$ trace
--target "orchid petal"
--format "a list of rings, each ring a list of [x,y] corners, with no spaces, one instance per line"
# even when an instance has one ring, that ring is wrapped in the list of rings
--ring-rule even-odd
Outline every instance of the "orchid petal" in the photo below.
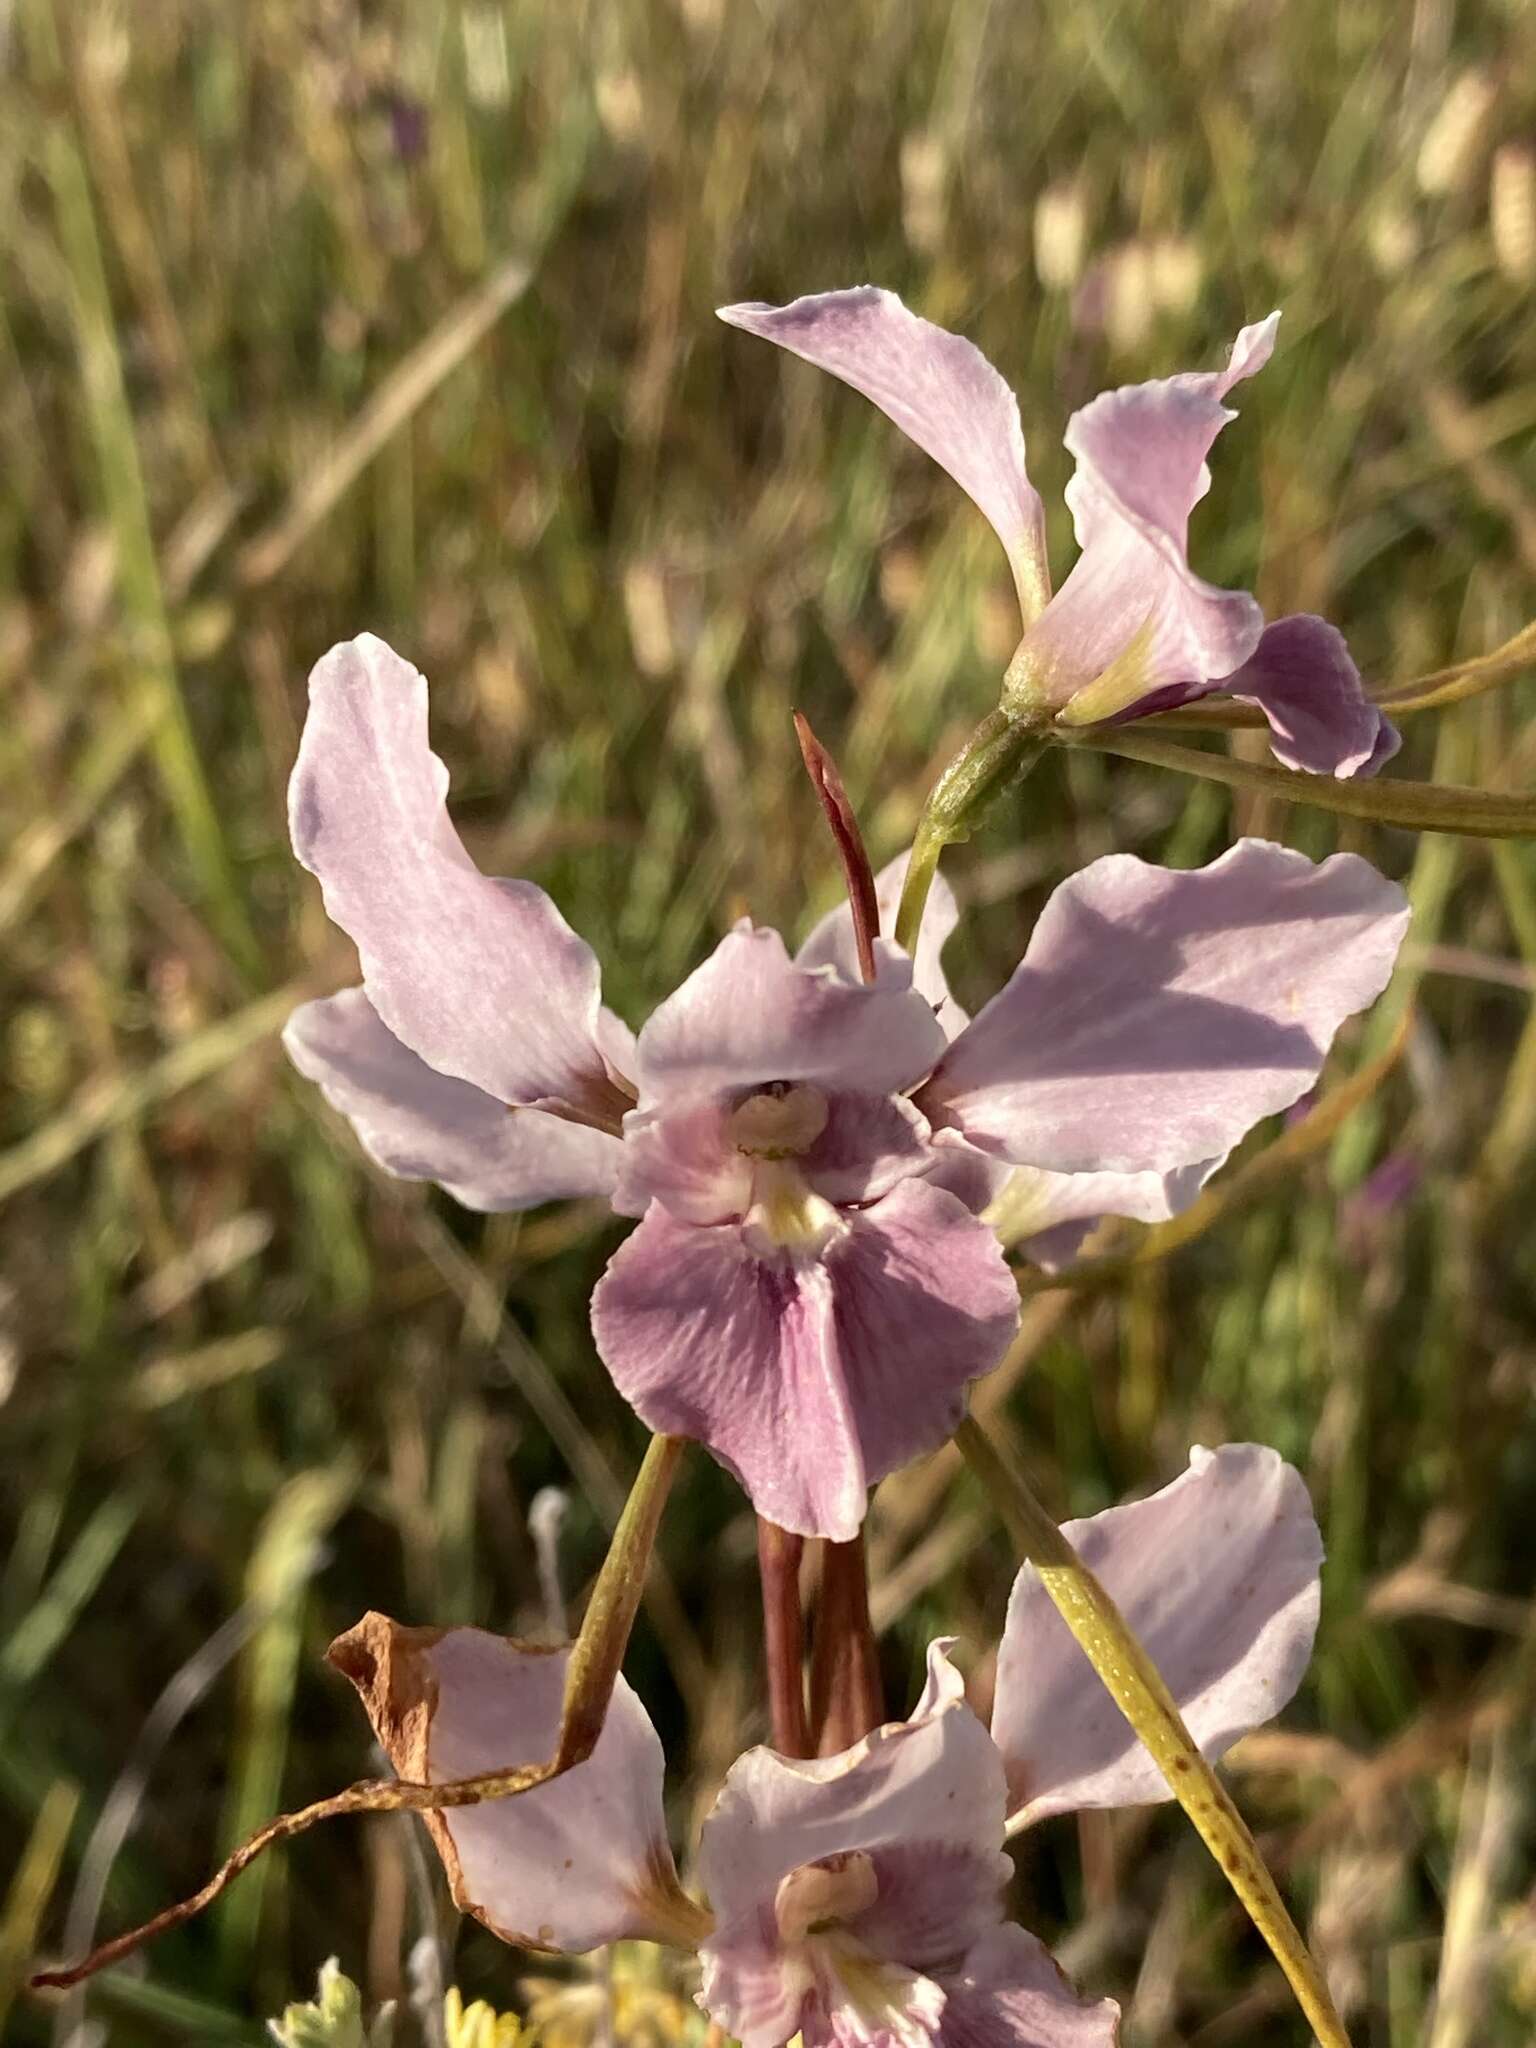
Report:
[[[1215,1761],[1241,1736],[1275,1715],[1293,1695],[1306,1669],[1318,1620],[1322,1545],[1303,1481],[1275,1451],[1240,1443],[1211,1452],[1197,1447],[1184,1474],[1150,1498],[1063,1526],[1065,1535],[1103,1584],[1163,1675],[1202,1754]],[[1100,1684],[1031,1565],[1015,1581],[999,1656],[992,1729],[1008,1769],[1013,1827],[1081,1808],[1151,1803],[1172,1796],[1164,1777]]]
[[[759,1514],[792,1531],[847,1541],[862,1524],[868,1488],[888,1472],[944,1441],[960,1418],[968,1383],[997,1364],[1018,1324],[1017,1288],[994,1236],[952,1196],[909,1177],[872,1205],[831,1222],[819,1252],[760,1254],[739,1225],[703,1229],[678,1222],[658,1202],[614,1256],[592,1299],[596,1345],[619,1390],[652,1430],[698,1439],[739,1478]]]
[[[774,1908],[780,1882],[798,1869],[855,1854],[869,1857],[876,1885],[874,1900],[846,1919],[845,1933],[874,1956],[916,1973],[958,1960],[999,1917],[999,1895],[1011,1871],[1000,1850],[1004,1801],[1002,1763],[982,1724],[964,1703],[954,1676],[930,1677],[929,1691],[910,1722],[883,1726],[843,1753],[821,1760],[791,1760],[759,1747],[735,1763],[700,1834],[700,1874],[716,1916],[716,1931],[701,1945],[703,2007],[746,2048],[774,2048],[795,2030],[803,1988],[778,1932]],[[929,1656],[948,1663],[941,1644]]]
[[[1070,724],[1095,723],[1122,714],[1170,683],[1229,676],[1253,654],[1263,628],[1262,611],[1249,594],[1222,590],[1193,575],[1186,555],[1188,515],[1211,485],[1206,457],[1220,429],[1236,415],[1221,402],[1236,382],[1255,373],[1270,357],[1278,314],[1241,332],[1225,372],[1185,374],[1106,392],[1072,416],[1064,441],[1079,465],[1066,493],[1082,553],[1057,595],[1028,633],[1014,662],[1031,699],[1062,711]]]
[[[1300,771],[1338,776],[1372,775],[1397,752],[1402,740],[1394,725],[1366,694],[1342,633],[1320,618],[1305,614],[1288,616],[1267,627],[1248,661],[1224,681],[1225,691],[1260,708],[1272,729],[1271,749],[1282,765]]]
[[[1090,2003],[1079,1998],[1041,1942],[1018,1925],[1004,1924],[990,1930],[971,1950],[958,1974],[945,1980],[947,1998],[939,2034],[941,2048],[1115,2048],[1119,2038],[1119,2007],[1110,1999]]]
[[[1054,1172],[1167,1173],[1225,1153],[1261,1118],[1291,1104],[1313,1084],[1341,1022],[1373,1001],[1386,984],[1410,916],[1403,892],[1359,857],[1341,854],[1315,865],[1298,852],[1249,838],[1202,871],[1161,870],[1126,854],[1101,858],[1059,887],[1044,910],[1019,969],[949,1050],[916,1101],[936,1128],[947,1123],[984,1153]]]
[[[951,995],[941,964],[941,954],[960,917],[952,888],[942,875],[936,875],[930,887],[912,967],[913,987],[930,1003],[948,1039],[957,1035],[968,1019]],[[858,959],[851,911],[846,899],[818,921],[794,956],[800,967],[835,966],[847,980],[858,979]],[[910,856],[906,851],[887,864],[876,878],[876,898],[882,932],[893,933]]]
[[[663,1755],[660,1740],[637,1696],[620,1675],[596,1746],[588,1760],[549,1782],[510,1798],[425,1813],[456,1903],[510,1944],[577,1953],[623,1938],[667,1939],[666,1899],[679,1892],[662,1809]],[[353,1682],[394,1769],[407,1781],[440,1783],[546,1758],[558,1745],[568,1649],[536,1649],[475,1628],[406,1628],[375,1612],[331,1645],[330,1660]]]
[[[1152,1224],[1167,1221],[1189,1207],[1224,1160],[1216,1157],[1170,1173],[1046,1173],[1025,1167],[1014,1171],[984,1214],[1005,1245],[1021,1245],[1027,1259],[1052,1273],[1074,1262],[1087,1238],[1108,1218],[1125,1218]]]
[[[719,309],[719,318],[791,351],[860,391],[954,478],[989,519],[1007,551],[1026,614],[1035,610],[1048,587],[1042,503],[1028,480],[1017,400],[1000,375],[972,343],[911,313],[894,293],[868,286],[802,297],[782,307],[752,302]]]
[[[404,1179],[435,1181],[467,1208],[484,1211],[520,1210],[553,1200],[610,1193],[624,1152],[617,1138],[534,1108],[512,1110],[470,1084],[432,1069],[388,1030],[360,988],[297,1008],[285,1028],[282,1040],[294,1064],[352,1124],[365,1151],[385,1170]]]
[[[488,879],[474,867],[446,812],[447,770],[427,745],[427,685],[419,672],[371,634],[332,648],[310,675],[310,709],[290,788],[290,821],[295,854],[321,881],[327,912],[357,942],[369,999],[391,1032],[427,1063],[509,1104],[608,1101],[615,1095],[596,1041],[600,1010],[598,962],[544,892],[531,883]]]
[[[642,1106],[788,1080],[890,1094],[908,1087],[931,1068],[944,1048],[944,1036],[927,1001],[911,986],[911,964],[903,952],[877,941],[878,978],[869,986],[829,965],[806,968],[792,962],[777,931],[743,924],[725,936],[712,954],[653,1014],[639,1034],[637,1057]]]

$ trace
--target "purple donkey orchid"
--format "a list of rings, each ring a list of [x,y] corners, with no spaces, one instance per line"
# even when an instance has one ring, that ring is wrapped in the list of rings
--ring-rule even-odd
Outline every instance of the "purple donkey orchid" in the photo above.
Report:
[[[805,1761],[754,1748],[735,1762],[703,1826],[697,1868],[708,1906],[683,1891],[667,1838],[661,1745],[640,1702],[621,1677],[594,1753],[566,1775],[516,1798],[427,1815],[457,1902],[507,1941],[576,1953],[619,1938],[652,1938],[699,1952],[705,2013],[744,2048],[778,2048],[798,2033],[808,2048],[1114,2048],[1118,2008],[1079,2000],[1039,1940],[1004,1918],[1005,1839],[1048,1814],[1161,1801],[1170,1795],[1150,1756],[1119,1715],[1029,1566],[1010,1598],[989,1733],[968,1705],[945,1639],[931,1645],[926,1689],[908,1722],[884,1725],[840,1755]],[[1321,1545],[1302,1479],[1270,1449],[1236,1445],[1193,1453],[1187,1472],[1154,1496],[1065,1527],[1160,1666],[1202,1752],[1213,1759],[1284,1706],[1302,1679],[1317,1623]],[[332,1647],[331,1658],[356,1686],[395,1769],[419,1783],[472,1775],[554,1751],[567,1652],[534,1649],[475,1629],[411,1630],[373,1613]]]
[[[872,1484],[949,1436],[963,1412],[968,1384],[998,1364],[1017,1326],[1017,1287],[994,1232],[978,1213],[1018,1167],[1045,1175],[1041,1229],[1072,1212],[1073,1177],[1090,1176],[1095,1210],[1180,1200],[1179,1187],[1313,1084],[1337,1028],[1385,986],[1407,921],[1403,894],[1360,858],[1341,854],[1322,863],[1249,839],[1200,872],[1167,872],[1125,855],[1101,859],[1056,890],[1008,984],[968,1024],[949,998],[937,957],[956,915],[948,891],[936,889],[915,959],[878,940],[874,981],[859,979],[847,909],[822,922],[795,958],[775,931],[740,923],[634,1036],[601,1002],[597,958],[536,885],[482,876],[448,820],[446,770],[429,748],[424,678],[380,641],[364,635],[319,662],[290,798],[293,845],[361,955],[363,986],[297,1009],[284,1035],[292,1060],[353,1123],[366,1150],[392,1174],[438,1182],[470,1208],[512,1211],[560,1197],[601,1196],[639,1225],[614,1256],[592,1300],[595,1343],[617,1386],[652,1430],[699,1439],[739,1478],[760,1513],[789,1530],[844,1540],[858,1531]]]
[[[1206,459],[1220,429],[1236,416],[1224,403],[1233,387],[1265,366],[1273,347],[1279,314],[1241,330],[1224,371],[1187,373],[1106,392],[1072,416],[1064,438],[1078,468],[1066,495],[1081,553],[1061,588],[1052,597],[1042,503],[1028,480],[1017,399],[973,344],[912,314],[894,294],[868,286],[803,297],[787,305],[743,304],[721,309],[720,318],[798,354],[862,392],[960,484],[992,523],[1008,554],[1024,613],[1025,632],[1004,684],[1004,710],[1073,728],[1170,709],[1220,690],[1258,707],[1270,725],[1272,751],[1289,768],[1343,777],[1373,773],[1397,751],[1400,736],[1367,696],[1341,634],[1323,620],[1303,613],[1266,624],[1253,596],[1216,588],[1193,574],[1187,559],[1188,518],[1211,484]]]

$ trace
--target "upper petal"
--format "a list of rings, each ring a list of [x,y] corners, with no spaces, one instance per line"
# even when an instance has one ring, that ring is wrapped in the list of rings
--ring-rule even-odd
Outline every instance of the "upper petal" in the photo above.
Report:
[[[558,1199],[611,1192],[623,1151],[617,1138],[538,1109],[513,1109],[469,1084],[430,1068],[388,1030],[360,988],[297,1008],[284,1030],[283,1043],[298,1070],[320,1086],[328,1101],[350,1120],[366,1152],[388,1171],[406,1179],[436,1181],[468,1208],[486,1211],[517,1210]]]
[[[320,880],[328,913],[357,943],[369,998],[392,1032],[429,1064],[509,1103],[606,1098],[613,1093],[596,1039],[600,1011],[598,962],[544,892],[531,883],[488,879],[474,867],[446,813],[447,771],[427,745],[427,685],[419,672],[371,634],[335,647],[317,663],[310,677],[310,708],[288,795],[295,854]]]
[[[911,313],[894,293],[868,286],[800,297],[784,307],[752,302],[719,309],[721,319],[778,344],[833,374],[865,395],[958,482],[992,523],[1006,549],[1026,612],[1035,610],[1046,593],[1043,509],[1028,479],[1017,400],[1000,375],[972,343]]]
[[[1374,774],[1401,747],[1400,735],[1385,714],[1368,698],[1342,633],[1313,615],[1292,615],[1267,626],[1249,660],[1225,680],[1225,690],[1260,707],[1271,728],[1271,748],[1280,763],[1295,770],[1345,777]]]
[[[911,965],[904,953],[877,941],[878,979],[869,986],[831,965],[806,968],[793,962],[776,930],[742,925],[726,935],[712,954],[654,1013],[639,1033],[637,1057],[642,1109],[667,1096],[695,1098],[781,1079],[882,1094],[900,1092],[928,1071],[944,1048],[944,1035],[929,1005],[911,985]]]
[[[1339,1025],[1382,992],[1410,918],[1403,892],[1359,857],[1340,854],[1316,865],[1297,852],[1252,839],[1240,841],[1204,870],[1166,871],[1124,854],[1098,860],[1057,889],[1042,914],[1020,968],[953,1045],[916,1100],[933,1125],[950,1123],[983,1152],[1056,1172],[1167,1172],[1227,1153],[1261,1117],[1289,1105],[1312,1085]]]
[[[924,1973],[957,1962],[999,1916],[999,1895],[1010,1869],[1001,1851],[1004,1790],[1001,1760],[980,1722],[949,1683],[931,1687],[910,1722],[883,1726],[844,1753],[820,1760],[788,1760],[763,1747],[748,1752],[732,1767],[701,1832],[700,1874],[716,1916],[716,1932],[701,1945],[704,2007],[747,2048],[776,2048],[784,2015],[799,2010],[794,1964],[779,1933],[774,1908],[780,1882],[797,1869],[854,1853],[870,1857],[876,1882],[874,1901],[846,1922],[846,1934],[878,1960]]]
[[[1110,509],[1152,540],[1182,551],[1188,516],[1211,484],[1206,458],[1221,428],[1237,416],[1222,402],[1235,384],[1263,369],[1272,352],[1280,314],[1272,313],[1265,321],[1243,328],[1233,345],[1227,367],[1221,372],[1188,372],[1103,393],[1073,415],[1063,440],[1078,463],[1078,496],[1085,509],[1088,531],[1079,526],[1078,537],[1084,546]]]
[[[846,1541],[862,1523],[868,1489],[886,1473],[942,1442],[960,1420],[967,1383],[997,1364],[1018,1324],[1018,1291],[994,1236],[952,1196],[909,1177],[872,1205],[831,1222],[825,1246],[814,1256],[759,1255],[740,1226],[699,1227],[677,1221],[658,1202],[612,1260],[592,1299],[593,1336],[617,1386],[651,1429],[698,1439],[739,1478],[758,1512],[789,1530]]]
[[[1261,368],[1272,350],[1277,314],[1241,332],[1223,373],[1188,373],[1104,393],[1074,415],[1064,438],[1079,467],[1066,492],[1082,553],[1061,589],[1030,630],[1015,662],[1033,700],[1061,708],[1068,723],[1092,723],[1115,716],[1171,682],[1229,676],[1253,653],[1263,627],[1262,612],[1251,595],[1220,589],[1193,575],[1186,554],[1189,512],[1210,486],[1206,457],[1219,431],[1236,415],[1221,402],[1234,383]]]
[[[953,1038],[967,1021],[966,1014],[951,996],[941,963],[942,952],[958,921],[959,909],[951,887],[941,874],[935,876],[931,885],[912,965],[912,986],[931,1004],[947,1038]],[[852,916],[846,898],[817,922],[794,956],[801,967],[834,965],[848,981],[857,979],[859,972]],[[909,851],[888,862],[876,878],[876,896],[882,932],[893,932],[909,860]]]
[[[941,2048],[1115,2048],[1119,2038],[1119,2007],[1110,1999],[1090,2003],[1078,1997],[1045,1947],[1021,1927],[1007,1923],[987,1932],[969,1953],[959,1973],[945,1980],[946,2003],[940,2027]]]
[[[1065,1525],[1063,1530],[1106,1588],[1162,1673],[1201,1752],[1214,1761],[1243,1734],[1278,1713],[1295,1691],[1308,1663],[1318,1618],[1322,1545],[1303,1481],[1272,1449],[1241,1444],[1192,1452],[1188,1471],[1150,1498]],[[992,1728],[1008,1770],[1014,1825],[1078,1808],[1150,1803],[1172,1796],[1159,1770],[1094,1674],[1031,1566],[1026,1566],[1015,1581],[999,1656]]]
[[[424,1815],[443,1860],[455,1902],[510,1943],[579,1953],[621,1938],[669,1938],[666,1904],[679,1890],[666,1835],[662,1803],[663,1755],[660,1740],[636,1695],[620,1675],[592,1757],[562,1776],[517,1796]],[[475,1628],[415,1629],[373,1612],[330,1647],[329,1658],[354,1683],[393,1767],[406,1780],[437,1783],[546,1759],[558,1742],[568,1649],[535,1649]]]

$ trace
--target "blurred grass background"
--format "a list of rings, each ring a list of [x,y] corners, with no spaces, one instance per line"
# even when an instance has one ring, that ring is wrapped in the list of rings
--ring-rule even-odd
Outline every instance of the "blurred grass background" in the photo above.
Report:
[[[1214,362],[1240,323],[1282,306],[1281,349],[1223,441],[1195,540],[1203,573],[1337,620],[1373,681],[1402,680],[1503,639],[1536,611],[1536,14],[1512,0],[1074,5],[389,0],[17,0],[0,6],[0,991],[0,1517],[0,2027],[19,2042],[249,2042],[331,1950],[380,1997],[425,1925],[448,1937],[406,1820],[316,1833],[255,1869],[212,1915],[69,2003],[20,1990],[29,1956],[116,1929],[189,1889],[250,1825],[366,1770],[365,1729],[319,1652],[361,1609],[527,1630],[544,1615],[527,1509],[540,1487],[568,1488],[561,1566],[573,1602],[596,1566],[640,1441],[591,1352],[584,1302],[618,1232],[586,1209],[486,1221],[379,1178],[283,1062],[274,1033],[293,1001],[352,980],[355,962],[287,851],[283,797],[312,659],[367,625],[426,668],[462,826],[484,867],[538,878],[603,955],[610,1001],[637,1023],[739,909],[795,927],[837,886],[788,723],[800,704],[841,759],[877,858],[898,848],[935,767],[991,703],[1014,625],[1003,559],[976,513],[857,397],[712,320],[714,304],[875,279],[981,342],[1017,387],[1063,570],[1062,425],[1102,385]],[[1406,1058],[1333,1144],[1173,1258],[1113,1286],[1038,1295],[988,1403],[1058,1509],[1083,1512],[1172,1476],[1193,1439],[1263,1438],[1307,1471],[1331,1551],[1315,1669],[1285,1723],[1239,1752],[1235,1780],[1363,2044],[1503,2048],[1536,2032],[1531,1708],[1536,1682],[1535,860],[1530,849],[1376,832],[1079,754],[1047,760],[1011,812],[949,863],[970,913],[950,965],[967,1000],[998,984],[1052,883],[1110,847],[1192,864],[1252,829],[1322,852],[1351,844],[1411,883],[1419,915],[1409,960],[1380,1014],[1343,1043],[1334,1078],[1359,1068],[1412,1008]],[[1122,1998],[1134,2047],[1299,2042],[1282,1987],[1187,1828],[1163,1811],[1052,1825],[1021,1853],[1016,1905],[1093,1991]],[[695,1456],[663,1534],[668,1575],[629,1663],[669,1735],[682,1834],[737,1749],[762,1734],[751,1530],[733,1486]],[[893,1709],[906,1709],[929,1632],[957,1630],[983,1669],[1012,1570],[1004,1539],[943,1455],[884,1488],[871,1523]],[[1532,686],[1522,682],[1411,729],[1397,772],[1528,786]],[[450,1968],[506,2006],[523,1962],[470,1928]]]

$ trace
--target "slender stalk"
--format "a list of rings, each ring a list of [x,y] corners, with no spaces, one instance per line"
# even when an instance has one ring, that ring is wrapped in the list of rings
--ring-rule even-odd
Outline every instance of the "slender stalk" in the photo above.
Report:
[[[1493,838],[1536,836],[1536,797],[1493,793],[1475,788],[1402,779],[1340,779],[1259,764],[1182,745],[1146,731],[1116,728],[1066,741],[1226,785],[1380,823],[1415,829]]]
[[[997,800],[1027,775],[1045,748],[1038,721],[1011,716],[999,708],[988,715],[946,767],[927,797],[917,828],[895,926],[895,942],[910,953],[914,951],[931,885],[944,847],[967,839]]]
[[[757,1524],[758,1550],[764,1621],[764,1649],[773,1746],[781,1755],[806,1758],[814,1754],[806,1708],[803,1666],[804,1624],[798,1577],[805,1539],[759,1516]]]
[[[594,1586],[568,1666],[556,1769],[567,1769],[589,1756],[598,1739],[642,1596],[660,1519],[684,1448],[683,1438],[659,1435],[652,1438]]]
[[[1107,1593],[1024,1481],[971,1417],[957,1431],[956,1442],[1105,1687],[1148,1750],[1276,1958],[1322,2048],[1349,2048],[1348,2038],[1324,1983],[1232,1798],[1194,1742],[1163,1679]]]
[[[885,1719],[877,1651],[869,1609],[867,1560],[862,1533],[849,1541],[824,1543],[821,1599],[817,1612],[812,1674],[813,1719],[816,1754],[835,1754],[861,1739]]]
[[[653,1437],[593,1590],[568,1667],[560,1737],[554,1755],[540,1763],[514,1765],[466,1779],[427,1784],[398,1780],[369,1780],[268,1822],[231,1854],[200,1890],[131,1930],[104,1943],[73,1967],[37,1973],[30,1981],[34,1988],[68,1988],[141,1948],[152,1939],[196,1917],[225,1892],[232,1881],[269,1848],[321,1822],[349,1814],[382,1811],[436,1811],[511,1797],[553,1780],[589,1757],[598,1739],[641,1596],[659,1521],[683,1449],[683,1438]],[[689,1905],[680,1892],[674,1904],[679,1912]]]

